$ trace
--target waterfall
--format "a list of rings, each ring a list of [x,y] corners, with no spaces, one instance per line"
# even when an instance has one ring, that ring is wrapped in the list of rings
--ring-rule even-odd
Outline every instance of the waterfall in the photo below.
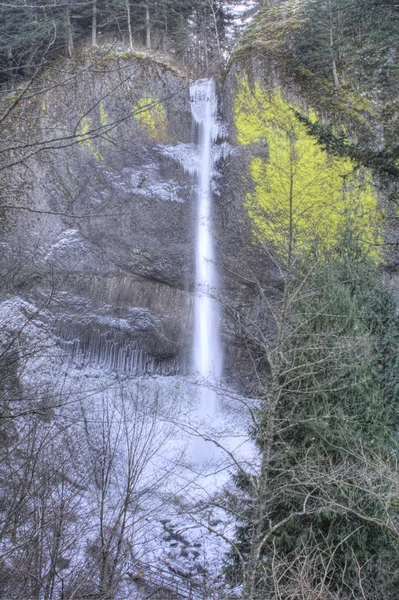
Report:
[[[201,386],[201,401],[200,412],[204,415],[213,415],[217,408],[217,398],[212,388],[222,375],[223,364],[220,334],[220,308],[215,296],[218,290],[218,275],[215,258],[211,219],[212,209],[212,177],[217,156],[215,144],[217,133],[217,101],[213,80],[204,79],[191,83],[190,94],[193,120],[198,126],[198,140],[199,162],[197,173],[197,203],[195,253],[195,276],[196,288],[193,357],[194,371],[200,375],[202,383],[210,384]]]

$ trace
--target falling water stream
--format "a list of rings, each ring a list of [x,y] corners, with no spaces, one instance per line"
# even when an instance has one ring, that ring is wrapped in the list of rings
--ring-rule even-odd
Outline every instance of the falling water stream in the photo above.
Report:
[[[195,276],[196,286],[193,361],[194,370],[200,377],[201,388],[199,412],[202,417],[213,416],[217,410],[217,395],[214,390],[216,384],[222,375],[223,362],[220,335],[220,311],[218,302],[215,298],[219,285],[217,267],[215,262],[214,243],[211,218],[212,214],[212,178],[216,160],[217,114],[217,101],[213,80],[203,79],[192,83],[190,87],[192,113],[193,119],[198,126],[198,144],[199,158],[197,196],[195,259]]]

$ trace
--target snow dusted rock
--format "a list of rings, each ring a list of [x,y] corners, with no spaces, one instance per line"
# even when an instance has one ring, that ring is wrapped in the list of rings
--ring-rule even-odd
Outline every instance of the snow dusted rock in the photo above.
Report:
[[[79,73],[79,86],[63,81],[63,75],[54,70],[48,74],[53,83],[37,108],[38,130],[42,136],[69,136],[72,130],[78,134],[77,143],[29,162],[29,168],[17,167],[12,175],[14,188],[24,190],[15,197],[16,210],[9,213],[0,260],[0,270],[12,282],[10,291],[39,307],[46,305],[46,322],[50,324],[62,350],[70,352],[80,364],[104,365],[111,370],[151,373],[182,373],[186,369],[190,346],[193,280],[192,179],[178,162],[163,152],[163,147],[191,143],[191,115],[185,74],[168,64],[156,59],[117,55],[92,69],[89,55],[70,67]]]

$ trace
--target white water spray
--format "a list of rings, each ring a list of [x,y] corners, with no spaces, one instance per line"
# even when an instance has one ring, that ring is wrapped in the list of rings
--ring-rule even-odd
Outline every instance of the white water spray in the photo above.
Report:
[[[220,310],[215,296],[218,290],[218,276],[215,262],[214,245],[211,222],[212,204],[212,176],[215,164],[215,142],[217,135],[217,102],[213,80],[200,80],[193,83],[190,87],[191,102],[193,119],[199,125],[199,154],[196,231],[195,261],[196,271],[195,275],[196,287],[193,362],[195,372],[200,375],[202,383],[201,392],[200,413],[203,417],[215,415],[217,408],[217,397],[212,388],[222,375],[223,363],[220,336]]]

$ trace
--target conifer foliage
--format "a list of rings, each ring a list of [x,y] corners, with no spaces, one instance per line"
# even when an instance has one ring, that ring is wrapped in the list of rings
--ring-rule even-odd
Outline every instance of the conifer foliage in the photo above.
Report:
[[[239,521],[235,546],[230,554],[226,571],[231,583],[242,582],[245,599],[267,598],[396,599],[399,582],[399,543],[397,527],[398,493],[397,463],[399,415],[398,404],[399,383],[398,366],[399,326],[396,298],[377,267],[360,250],[350,235],[345,234],[340,250],[328,259],[305,270],[298,262],[287,278],[276,335],[269,348],[263,347],[269,366],[264,400],[253,435],[262,457],[258,474],[238,472],[235,479],[239,493],[231,495],[231,508]]]
[[[31,75],[48,61],[62,55],[71,57],[77,44],[96,46],[106,43],[116,47],[121,46],[145,45],[148,49],[169,51],[181,60],[190,58],[190,66],[205,69],[215,56],[220,60],[226,45],[225,29],[231,18],[228,3],[222,0],[56,0],[50,3],[40,0],[29,2],[12,1],[0,4],[0,84]],[[202,46],[204,57],[198,56],[198,49]]]
[[[397,92],[397,76],[396,57],[398,50],[398,39],[399,11],[397,3],[393,0],[317,0],[310,2],[304,2],[301,20],[302,27],[296,41],[296,57],[302,65],[319,75],[333,75],[335,87],[339,88],[341,84],[341,76],[340,71],[344,71],[346,78],[350,78],[353,85],[363,88],[372,80],[378,87],[395,86]]]

